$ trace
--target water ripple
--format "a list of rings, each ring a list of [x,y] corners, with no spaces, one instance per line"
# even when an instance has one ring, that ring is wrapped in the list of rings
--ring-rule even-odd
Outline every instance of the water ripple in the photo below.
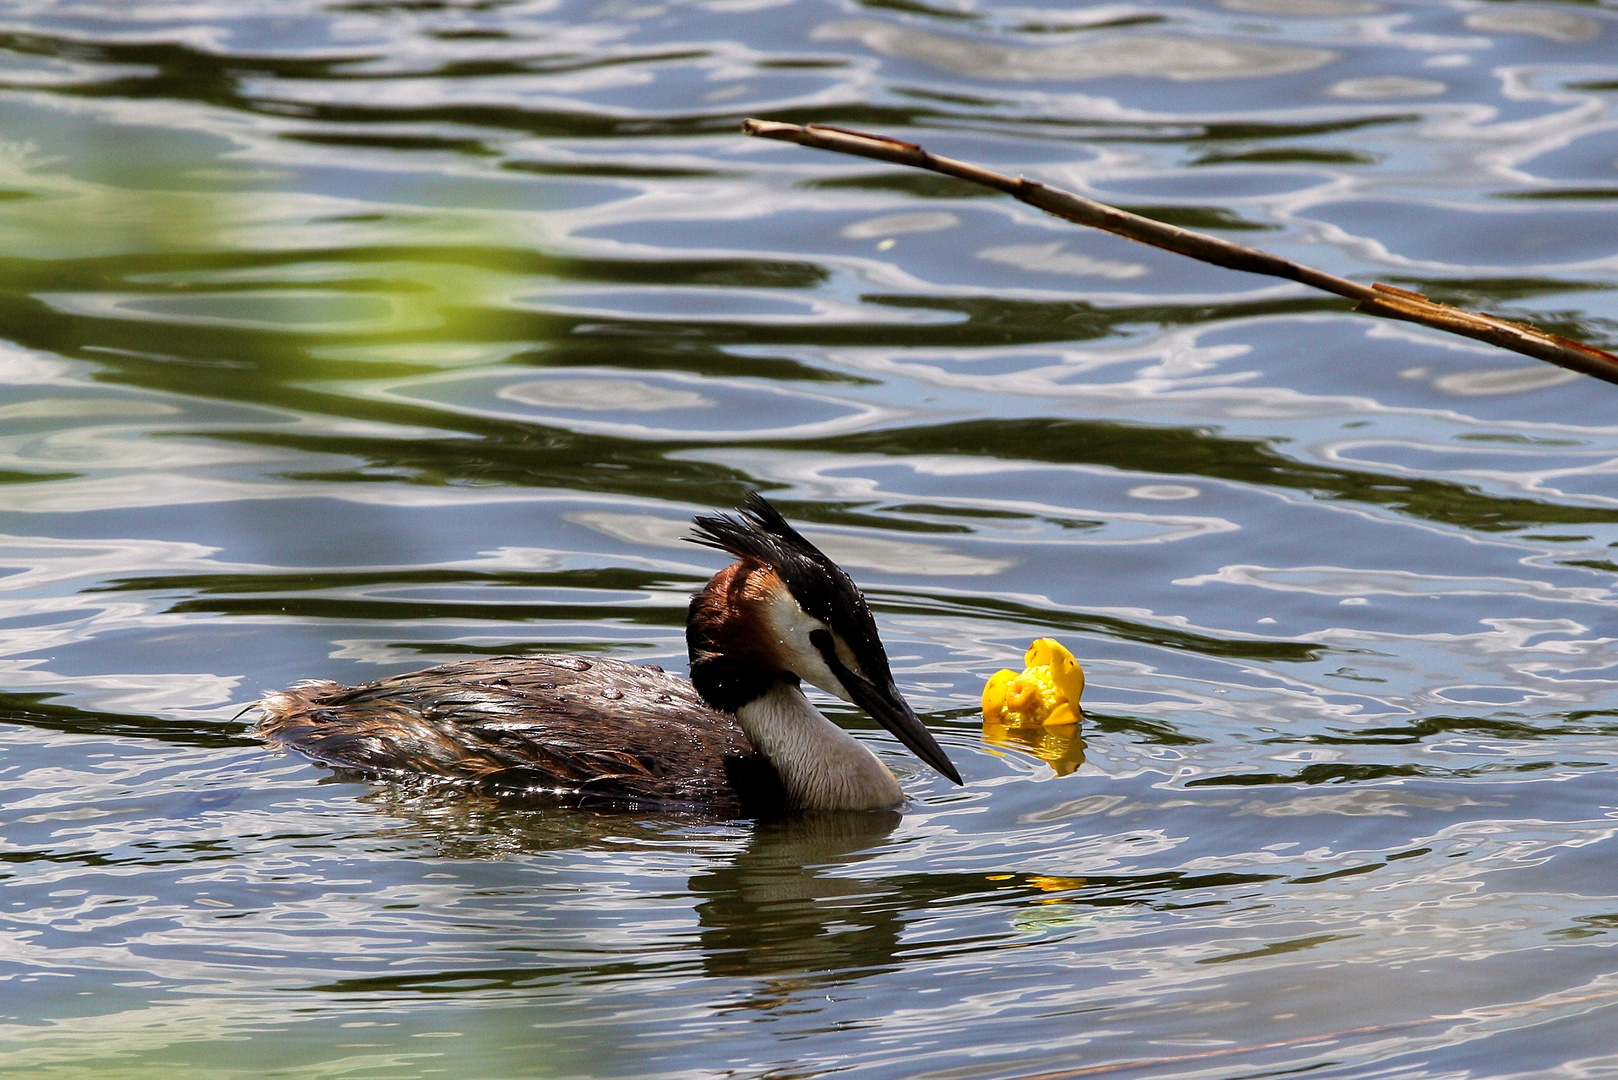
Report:
[[[555,0],[462,4],[386,0],[129,4],[11,4],[0,21],[0,933],[0,1071],[55,1076],[908,1076],[1595,1075],[1613,1070],[1617,710],[1612,709],[1618,435],[1605,385],[1406,325],[1372,325],[1341,302],[1077,229],[955,181],[738,137],[742,116],[872,128],[1364,280],[1383,280],[1611,346],[1618,320],[1611,228],[1615,16],[1610,7],[1279,0],[1046,8],[955,0]],[[965,788],[940,781],[854,708],[824,707],[892,766],[912,797],[903,812],[758,823],[593,814],[441,789],[359,783],[258,746],[236,714],[262,691],[312,677],[359,681],[449,658],[564,649],[683,667],[685,601],[720,560],[682,540],[691,517],[762,489],[865,586],[903,689],[963,769]],[[985,741],[977,711],[983,680],[1044,635],[1070,644],[1088,671],[1083,734]]]

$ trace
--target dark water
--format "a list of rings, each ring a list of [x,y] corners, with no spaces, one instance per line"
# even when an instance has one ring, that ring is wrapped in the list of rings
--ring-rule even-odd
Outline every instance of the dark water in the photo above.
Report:
[[[60,3],[0,7],[0,1002],[0,1073],[43,1077],[888,1077],[1618,1077],[1618,389],[1487,348],[1353,315],[1339,301],[1090,234],[949,181],[738,136],[743,116],[873,127],[1359,278],[1394,282],[1610,345],[1618,338],[1618,9],[1609,4],[1279,0],[999,8],[966,0]],[[953,789],[850,709],[827,706],[898,769],[914,801],[902,813],[754,824],[595,816],[346,783],[254,744],[234,715],[260,692],[307,676],[357,681],[443,659],[514,650],[586,650],[683,668],[683,604],[718,561],[678,539],[693,511],[726,507],[764,489],[867,586],[903,689],[939,732],[969,783]],[[984,746],[975,707],[982,680],[1048,634],[1085,660],[1090,720],[1059,774],[1030,751]]]

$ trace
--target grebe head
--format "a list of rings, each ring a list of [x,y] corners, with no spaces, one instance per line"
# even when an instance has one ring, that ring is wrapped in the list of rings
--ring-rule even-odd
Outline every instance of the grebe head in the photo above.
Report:
[[[845,572],[790,525],[764,498],[754,493],[739,516],[696,516],[694,542],[728,552],[740,560],[719,573],[692,601],[687,626],[692,681],[705,700],[732,713],[770,690],[780,679],[801,679],[865,710],[922,760],[959,785],[962,781],[951,761],[899,692],[866,599]]]

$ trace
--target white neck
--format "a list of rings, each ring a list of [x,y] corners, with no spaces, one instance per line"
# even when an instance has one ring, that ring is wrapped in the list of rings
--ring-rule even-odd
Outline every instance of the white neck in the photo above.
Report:
[[[864,745],[829,720],[810,703],[796,684],[778,681],[768,692],[739,708],[736,715],[744,731],[760,753],[771,762],[783,780],[791,808],[807,810],[872,810],[896,806],[903,801],[903,792],[893,775]]]

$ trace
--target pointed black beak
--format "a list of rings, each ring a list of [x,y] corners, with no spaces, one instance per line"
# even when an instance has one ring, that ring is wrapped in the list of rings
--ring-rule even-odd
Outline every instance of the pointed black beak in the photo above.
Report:
[[[848,692],[854,703],[866,711],[921,760],[958,785],[963,783],[958,771],[934,737],[917,717],[890,678],[880,687],[848,669],[839,659],[831,635],[819,629],[809,636],[832,672]]]

